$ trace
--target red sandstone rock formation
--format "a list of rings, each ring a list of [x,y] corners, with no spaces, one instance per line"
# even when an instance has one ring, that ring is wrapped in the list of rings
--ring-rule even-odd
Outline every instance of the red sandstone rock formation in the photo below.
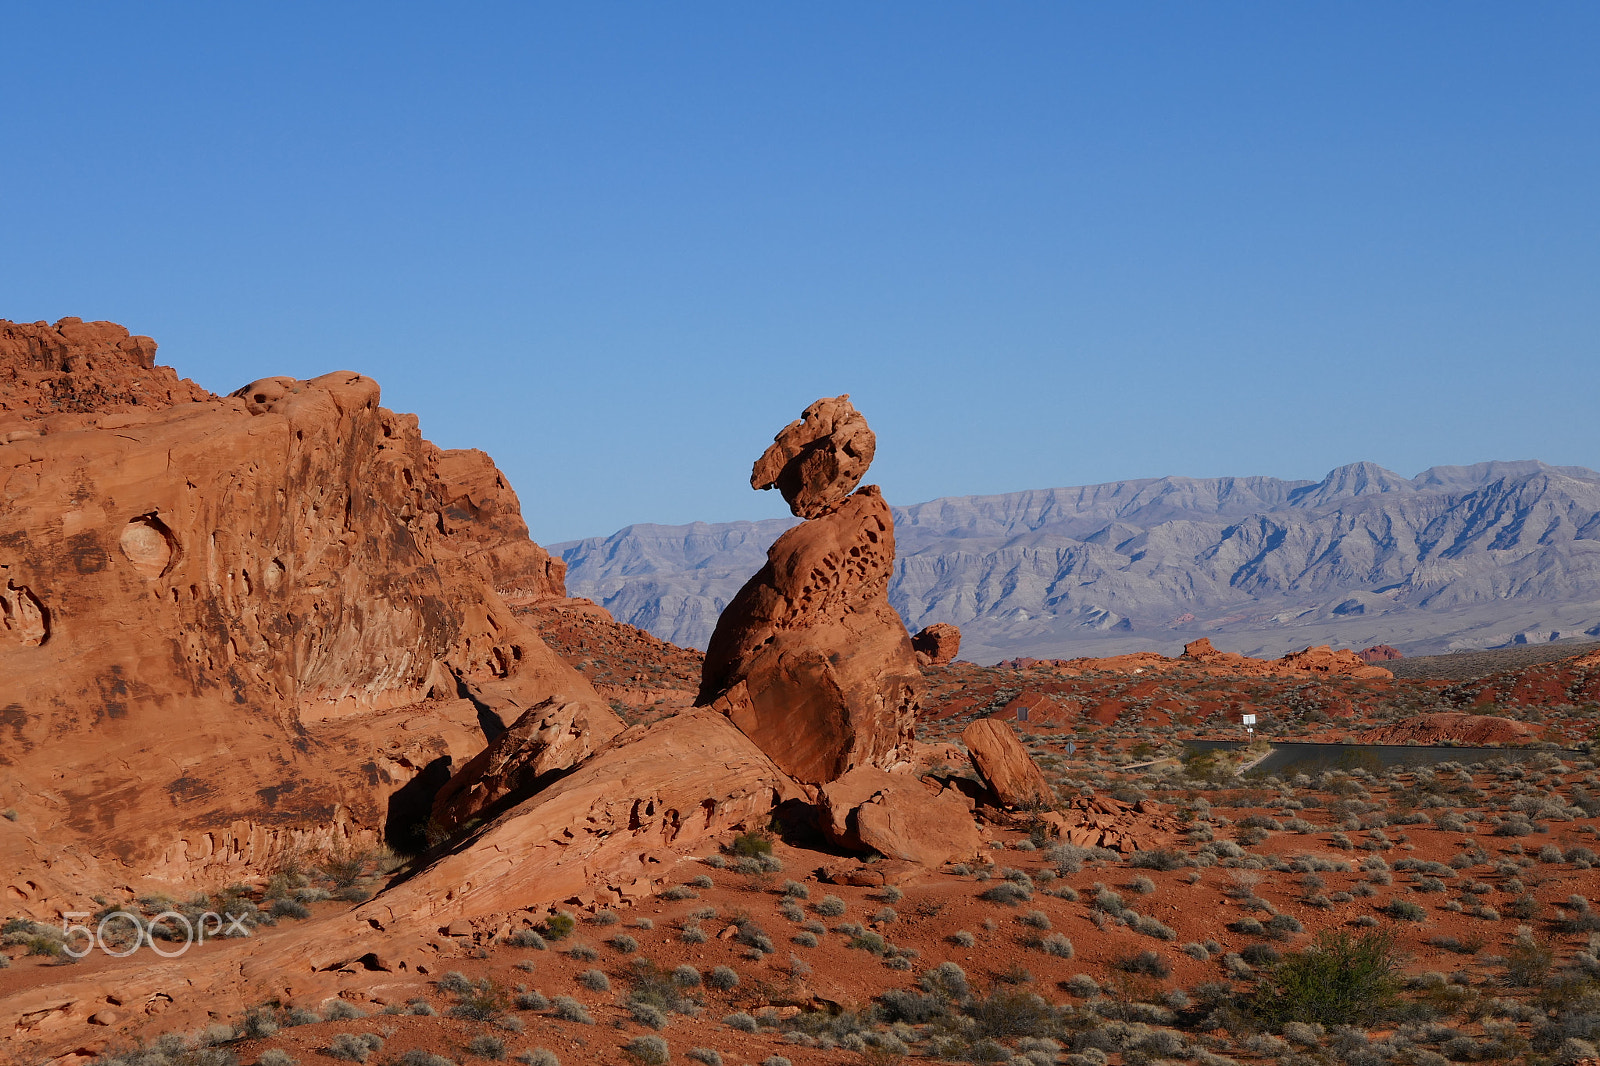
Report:
[[[1179,839],[1180,825],[1167,814],[1161,803],[1145,799],[1131,805],[1108,796],[1074,797],[1061,814],[1061,837],[1068,842],[1083,847],[1099,847],[1126,853],[1143,850],[1154,850],[1171,845]]]
[[[961,635],[958,627],[947,623],[936,623],[921,630],[912,637],[912,646],[917,654],[919,666],[942,666],[953,660],[959,651]]]
[[[1435,744],[1450,743],[1473,746],[1524,743],[1537,737],[1537,732],[1523,723],[1503,717],[1450,712],[1419,715],[1394,724],[1377,727],[1357,734],[1357,742],[1373,744]]]
[[[416,418],[382,409],[375,381],[346,371],[306,381],[271,377],[221,399],[153,364],[154,344],[114,325],[65,319],[53,327],[0,322],[0,443],[0,719],[10,735],[0,805],[18,810],[17,830],[0,836],[0,897],[37,914],[96,891],[110,879],[220,884],[265,867],[283,847],[373,836],[404,814],[427,817],[426,778],[479,752],[487,715],[507,723],[551,696],[610,715],[591,687],[513,616],[490,582],[559,592],[537,546],[514,547],[513,497],[461,485],[499,478],[485,459],[450,459],[419,435]],[[498,515],[486,531],[473,523],[488,512]]]
[[[797,513],[816,516],[784,533],[768,551],[768,564],[745,585],[721,615],[705,656],[699,702],[720,709],[790,776],[816,786],[863,765],[885,768],[908,761],[920,678],[909,636],[886,596],[894,558],[893,516],[874,485],[844,496],[864,472],[872,451],[870,430],[844,397],[812,404],[804,420],[788,427],[757,463],[753,483],[778,486]]]
[[[919,779],[907,773],[890,773],[871,767],[860,767],[821,787],[822,831],[833,844],[852,850],[870,849],[887,858],[930,867],[978,853],[984,842],[972,817],[971,803],[957,789],[942,787],[930,778]]]
[[[826,514],[857,487],[875,455],[875,437],[865,420],[849,402],[848,394],[833,398],[821,398],[805,409],[801,419],[791,423],[774,438],[774,443],[753,466],[751,488],[763,490],[778,488],[796,516],[809,519]]]
[[[1088,672],[1119,673],[1163,672],[1174,670],[1197,671],[1216,676],[1290,677],[1307,674],[1325,674],[1377,680],[1393,678],[1393,674],[1384,668],[1370,665],[1353,652],[1332,650],[1329,646],[1314,646],[1270,661],[1215,649],[1208,638],[1200,638],[1185,645],[1182,656],[1171,658],[1152,652],[1139,652],[1103,658],[1081,658],[1070,660],[1011,660],[998,665],[1019,668],[1046,666],[1065,676],[1077,676]]]
[[[973,762],[986,783],[1003,805],[1018,808],[1055,805],[1055,795],[1048,782],[1009,726],[1003,721],[990,718],[980,718],[969,725],[962,733],[962,741],[969,750]]]
[[[1392,646],[1385,644],[1380,644],[1363,650],[1357,653],[1358,657],[1368,664],[1397,660],[1403,658],[1402,653]]]

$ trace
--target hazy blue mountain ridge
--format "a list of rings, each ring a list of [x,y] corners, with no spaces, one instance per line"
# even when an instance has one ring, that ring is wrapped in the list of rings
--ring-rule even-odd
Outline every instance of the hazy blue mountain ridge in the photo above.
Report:
[[[1168,651],[1203,634],[1233,650],[1276,654],[1315,642],[1358,647],[1390,642],[1410,654],[1600,634],[1600,472],[1522,461],[1434,467],[1410,479],[1364,461],[1338,468],[1317,482],[1255,477],[1204,479],[1173,477],[936,500],[894,509],[899,556],[890,599],[912,629],[941,620],[963,627],[963,657],[982,662],[1018,655],[1069,656],[1151,648]],[[765,549],[793,520],[678,526],[634,525],[607,537],[550,546],[568,562],[568,591],[598,600],[615,615],[676,643],[704,647],[722,607],[765,560]]]

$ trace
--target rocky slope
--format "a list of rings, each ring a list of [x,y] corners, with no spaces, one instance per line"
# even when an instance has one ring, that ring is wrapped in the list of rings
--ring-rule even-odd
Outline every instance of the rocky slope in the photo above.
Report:
[[[1219,635],[1248,654],[1273,656],[1322,642],[1357,649],[1384,643],[1411,654],[1600,635],[1600,473],[1527,461],[1433,468],[1409,480],[1366,462],[1339,468],[1319,482],[1253,478],[1162,478],[981,497],[949,498],[894,510],[899,555],[889,595],[911,629],[946,621],[962,627],[965,659],[981,662],[1022,655],[1060,657],[1171,649],[1199,635]],[[613,614],[676,643],[704,647],[717,613],[789,521],[630,527],[610,536],[552,546],[569,566],[568,587],[609,607]]]

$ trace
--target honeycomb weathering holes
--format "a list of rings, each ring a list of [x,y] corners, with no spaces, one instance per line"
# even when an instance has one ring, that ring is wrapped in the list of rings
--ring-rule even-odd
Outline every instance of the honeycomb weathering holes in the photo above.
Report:
[[[170,528],[153,512],[131,519],[122,532],[119,543],[123,553],[136,570],[145,578],[157,578],[167,571],[176,552],[176,542]]]

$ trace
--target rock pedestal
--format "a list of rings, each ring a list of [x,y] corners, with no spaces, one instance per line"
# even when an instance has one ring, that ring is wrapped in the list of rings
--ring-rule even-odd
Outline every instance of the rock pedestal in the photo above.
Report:
[[[909,761],[921,677],[907,631],[886,596],[894,558],[893,518],[875,485],[850,492],[865,472],[873,451],[873,435],[844,396],[811,404],[803,420],[788,426],[755,465],[752,485],[778,488],[805,522],[787,531],[768,551],[768,564],[744,586],[723,612],[706,652],[699,703],[717,708],[762,748],[785,773],[807,785],[821,785],[863,765],[885,769]]]

